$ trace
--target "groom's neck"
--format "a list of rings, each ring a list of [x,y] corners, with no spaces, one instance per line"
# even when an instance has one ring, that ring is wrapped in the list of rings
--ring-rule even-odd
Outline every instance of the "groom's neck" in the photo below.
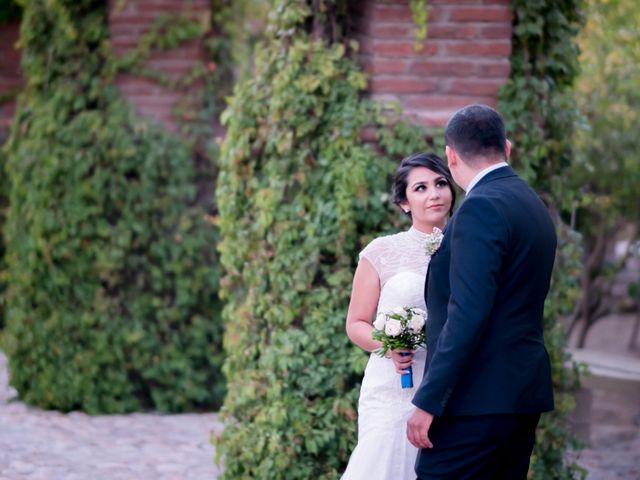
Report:
[[[497,164],[505,161],[505,159],[501,157],[494,157],[488,158],[484,157],[481,159],[474,159],[476,160],[471,166],[468,162],[461,161],[459,170],[456,181],[461,188],[466,192],[467,192],[469,185],[475,177],[485,169]]]

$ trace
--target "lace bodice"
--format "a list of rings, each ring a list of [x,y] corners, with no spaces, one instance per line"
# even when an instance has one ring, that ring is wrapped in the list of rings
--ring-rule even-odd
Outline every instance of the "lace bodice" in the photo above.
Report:
[[[360,258],[365,258],[370,262],[377,272],[380,280],[381,291],[390,278],[401,272],[412,272],[425,279],[429,258],[425,251],[426,234],[411,226],[410,230],[395,234],[376,238],[364,248],[360,254]]]
[[[375,353],[371,353],[365,372],[359,398],[358,415],[358,444],[352,455],[342,480],[394,479],[401,480],[415,479],[414,466],[418,450],[409,443],[406,436],[406,421],[414,409],[411,400],[422,378],[426,361],[426,350],[419,347],[414,353],[412,370],[415,388],[402,388],[399,376],[392,361]],[[378,303],[378,312],[387,312],[398,306],[411,306],[425,309],[424,300],[424,286],[429,257],[425,252],[426,235],[413,227],[407,231],[392,235],[377,238],[364,248],[359,257],[369,261],[377,272],[380,280],[380,297]]]

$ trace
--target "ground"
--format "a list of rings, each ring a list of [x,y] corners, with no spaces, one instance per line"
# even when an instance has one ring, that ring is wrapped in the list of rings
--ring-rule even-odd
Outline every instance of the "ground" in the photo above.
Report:
[[[209,440],[212,432],[221,429],[216,413],[174,415],[144,414],[88,416],[82,413],[63,414],[56,412],[33,409],[14,399],[16,393],[8,384],[5,356],[0,352],[0,480],[213,480],[219,476],[220,470],[213,462],[214,449]],[[590,429],[590,446],[577,454],[579,463],[588,470],[588,480],[640,480],[640,414],[640,404],[616,406],[614,413],[608,410],[607,397],[597,393],[593,398]],[[631,318],[615,318],[603,320],[594,327],[587,344],[587,348],[629,356],[631,366],[640,356],[636,353],[626,352],[620,347],[630,330]]]
[[[172,415],[144,414],[90,416],[82,413],[64,414],[57,412],[34,409],[14,400],[15,392],[8,384],[5,355],[0,352],[0,480],[211,480],[215,479],[220,471],[213,463],[214,449],[209,440],[212,431],[220,428],[216,413]]]

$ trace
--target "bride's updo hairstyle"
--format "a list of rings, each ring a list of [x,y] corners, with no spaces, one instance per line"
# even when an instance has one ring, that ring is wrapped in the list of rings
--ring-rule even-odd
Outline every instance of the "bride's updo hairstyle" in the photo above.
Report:
[[[393,184],[393,195],[392,200],[394,204],[399,205],[407,201],[406,191],[408,186],[408,178],[410,171],[417,167],[423,167],[443,176],[447,181],[452,197],[451,209],[448,214],[452,214],[456,199],[456,195],[451,174],[444,160],[435,154],[431,153],[416,153],[403,159],[400,164],[394,175]],[[404,214],[411,216],[410,212]]]

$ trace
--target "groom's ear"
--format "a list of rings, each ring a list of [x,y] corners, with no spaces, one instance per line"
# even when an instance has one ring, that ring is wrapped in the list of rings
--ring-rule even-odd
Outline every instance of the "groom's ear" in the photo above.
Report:
[[[450,169],[457,164],[458,158],[455,149],[448,145],[445,146],[445,151],[448,163],[448,165]]]
[[[506,159],[508,160],[510,157],[512,146],[511,142],[507,139],[506,140],[505,145],[505,149]]]

